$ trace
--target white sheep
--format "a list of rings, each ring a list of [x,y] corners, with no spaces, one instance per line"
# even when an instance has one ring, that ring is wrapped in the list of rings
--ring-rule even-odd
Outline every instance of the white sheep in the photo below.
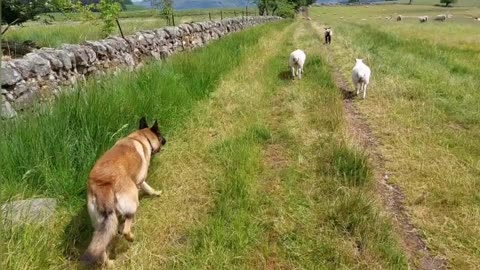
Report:
[[[325,30],[324,34],[325,40],[325,44],[330,44],[331,42],[331,40],[333,36],[333,29],[332,31],[331,27],[325,27],[324,30]]]
[[[293,79],[298,76],[299,79],[301,79],[303,71],[303,67],[306,59],[306,55],[305,54],[302,50],[298,49],[297,49],[290,54],[289,62],[289,66],[291,70]]]
[[[447,16],[445,15],[438,15],[435,17],[435,21],[445,21],[447,18]]]
[[[352,81],[355,87],[358,96],[360,92],[361,89],[363,92],[363,99],[366,99],[367,87],[369,83],[371,72],[370,68],[365,64],[364,64],[362,59],[356,59],[356,63],[352,71]]]
[[[402,15],[398,15],[396,19],[398,21],[402,21],[403,20],[403,16]]]
[[[418,17],[420,22],[423,23],[428,21],[428,16],[420,16]]]

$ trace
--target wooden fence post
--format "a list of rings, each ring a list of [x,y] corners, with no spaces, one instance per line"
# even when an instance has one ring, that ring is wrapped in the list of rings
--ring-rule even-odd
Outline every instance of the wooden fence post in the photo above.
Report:
[[[220,11],[221,19],[222,21],[223,19],[223,11]]]
[[[123,39],[125,39],[122,29],[119,22],[118,18],[115,19],[121,35]]]
[[[211,15],[211,13],[209,11],[208,15],[209,13],[209,20],[211,21],[212,20]]]
[[[247,17],[248,15],[248,6],[245,7],[245,13]]]
[[[173,12],[171,16],[172,18],[172,23],[174,27],[175,25],[175,21]]]

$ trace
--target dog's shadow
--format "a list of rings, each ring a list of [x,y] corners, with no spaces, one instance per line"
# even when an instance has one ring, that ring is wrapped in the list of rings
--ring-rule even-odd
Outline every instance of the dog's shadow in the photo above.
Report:
[[[81,255],[86,249],[92,236],[93,230],[87,210],[84,206],[80,211],[78,211],[76,215],[72,217],[69,224],[65,228],[63,241],[62,245],[63,247],[64,255],[68,260],[73,261],[78,261]]]
[[[72,218],[67,226],[66,226],[62,243],[63,254],[66,259],[71,262],[78,265],[78,269],[97,269],[97,266],[87,265],[82,265],[80,262],[80,258],[87,248],[93,234],[93,228],[86,208],[82,206],[82,209]],[[118,235],[112,240],[111,247],[112,247],[109,253],[109,257],[115,259],[118,255],[127,251],[129,247],[128,242]]]

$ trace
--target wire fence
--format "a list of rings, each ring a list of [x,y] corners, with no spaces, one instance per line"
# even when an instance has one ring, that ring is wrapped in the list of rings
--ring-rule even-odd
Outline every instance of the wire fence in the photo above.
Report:
[[[175,26],[179,24],[187,22],[213,20],[218,20],[218,19],[222,20],[226,18],[238,17],[251,16],[258,16],[259,14],[257,9],[250,9],[246,6],[244,10],[222,11],[222,10],[215,12],[210,11],[202,13],[190,13],[186,14],[178,13],[173,12],[171,15],[164,15],[165,20],[167,25],[171,26]]]

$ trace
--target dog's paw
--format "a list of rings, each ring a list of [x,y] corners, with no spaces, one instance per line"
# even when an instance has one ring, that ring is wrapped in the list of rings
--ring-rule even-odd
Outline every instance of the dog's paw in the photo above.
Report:
[[[133,233],[129,232],[129,233],[124,234],[125,239],[130,242],[133,242],[134,241],[134,237]]]
[[[106,268],[110,268],[114,266],[114,260],[107,259],[105,262],[105,266]]]

